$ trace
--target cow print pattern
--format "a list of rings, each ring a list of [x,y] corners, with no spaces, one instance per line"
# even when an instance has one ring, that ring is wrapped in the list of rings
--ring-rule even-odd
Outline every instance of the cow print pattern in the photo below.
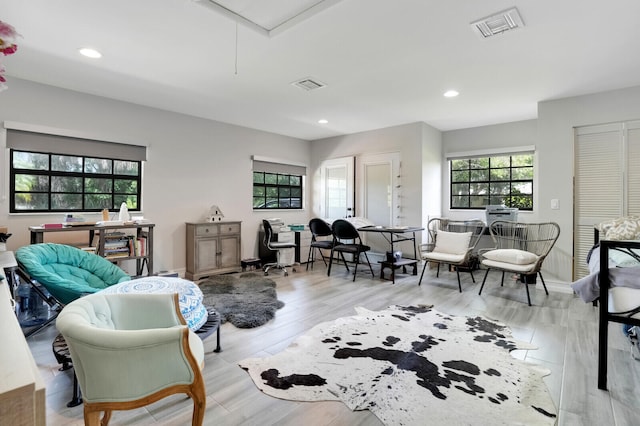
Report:
[[[279,398],[302,401],[341,400],[352,410],[370,409],[385,425],[436,424],[529,424],[552,425],[556,422],[556,410],[542,379],[546,372],[511,356],[509,352],[515,349],[535,349],[530,344],[515,341],[506,326],[482,317],[460,317],[443,314],[427,306],[393,306],[385,310],[376,312],[356,307],[357,315],[318,325],[297,340],[283,352],[268,358],[247,359],[240,363],[263,392]]]

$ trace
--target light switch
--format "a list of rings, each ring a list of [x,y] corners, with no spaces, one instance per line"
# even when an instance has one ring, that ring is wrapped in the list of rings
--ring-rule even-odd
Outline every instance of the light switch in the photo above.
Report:
[[[551,202],[551,209],[557,210],[558,208],[559,210],[559,200],[557,199],[552,199]]]

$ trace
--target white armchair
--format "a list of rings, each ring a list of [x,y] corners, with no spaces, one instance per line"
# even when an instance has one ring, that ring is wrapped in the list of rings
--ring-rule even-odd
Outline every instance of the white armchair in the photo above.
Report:
[[[192,425],[201,425],[204,417],[206,394],[201,369],[204,364],[204,349],[201,339],[188,329],[180,312],[177,294],[108,294],[94,293],[67,304],[57,318],[56,325],[67,342],[84,401],[84,413],[85,425],[108,424],[112,410],[126,410],[142,407],[175,393],[186,393],[193,401],[194,407]],[[99,412],[105,412],[101,422]]]

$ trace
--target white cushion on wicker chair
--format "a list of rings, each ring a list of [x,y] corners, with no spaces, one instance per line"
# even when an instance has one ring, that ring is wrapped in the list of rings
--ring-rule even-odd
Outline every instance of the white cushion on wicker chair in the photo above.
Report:
[[[473,232],[457,232],[437,231],[436,238],[435,247],[433,251],[430,255],[435,252],[458,255],[465,255],[469,248],[469,243]],[[461,257],[457,260],[460,261]]]
[[[516,249],[496,249],[484,253],[483,256],[486,259],[498,262],[520,265],[526,265],[535,264],[539,258],[536,254],[522,250]]]

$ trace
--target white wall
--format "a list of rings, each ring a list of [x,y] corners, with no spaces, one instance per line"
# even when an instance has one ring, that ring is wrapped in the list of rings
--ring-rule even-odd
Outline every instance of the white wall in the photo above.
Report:
[[[586,125],[640,119],[640,86],[625,89],[583,96],[540,102],[538,106],[538,141],[539,153],[538,160],[543,168],[539,175],[539,217],[543,220],[554,220],[561,226],[561,235],[553,251],[550,266],[557,270],[559,278],[567,282],[572,281],[573,235],[573,159],[574,128]],[[560,203],[560,210],[550,210],[550,199],[558,199]]]
[[[0,122],[12,121],[80,132],[100,138],[148,146],[148,160],[143,167],[143,207],[145,217],[156,223],[154,255],[155,270],[170,269],[182,271],[186,265],[185,222],[200,221],[213,203],[222,209],[226,220],[242,220],[242,257],[257,256],[257,239],[259,222],[266,217],[280,216],[288,223],[308,223],[309,212],[288,212],[284,211],[253,213],[251,201],[252,188],[251,155],[283,159],[302,164],[310,164],[310,142],[260,131],[84,94],[12,78],[8,89],[0,95]],[[24,215],[8,214],[9,207],[7,175],[8,149],[0,149],[0,185],[0,225],[7,225],[12,236],[7,245],[9,251],[29,243],[28,226],[61,220],[61,215],[28,214]],[[4,131],[0,138],[0,147],[5,148]]]
[[[441,156],[441,135],[439,131],[424,123],[414,123],[318,140],[311,142],[312,175],[316,180],[319,175],[319,165],[323,160],[364,154],[400,152],[402,167],[402,193],[403,217],[401,223],[405,225],[426,225],[427,215],[439,213],[442,186],[440,178]],[[317,215],[318,211],[313,212]]]

